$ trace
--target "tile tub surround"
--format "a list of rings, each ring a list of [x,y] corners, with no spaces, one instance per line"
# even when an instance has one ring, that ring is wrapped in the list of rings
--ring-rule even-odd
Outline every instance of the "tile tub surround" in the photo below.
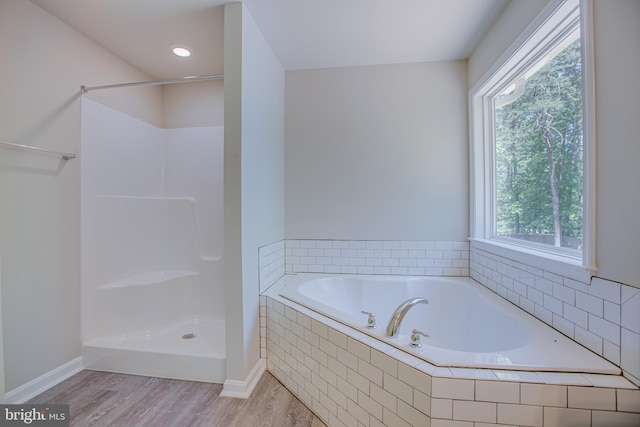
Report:
[[[406,275],[469,276],[469,242],[407,241],[383,240],[302,240],[290,239],[285,241],[286,273],[306,272],[320,273]]]
[[[259,272],[259,283],[260,293],[261,293],[282,276],[285,272],[285,240],[281,240],[262,247],[258,248]]]
[[[427,426],[436,427],[543,426],[640,426],[640,390],[623,377],[566,373],[525,372],[437,367],[280,297],[277,290],[293,276],[285,275],[261,297],[261,321],[264,326],[268,370],[330,426]]]
[[[470,276],[480,283],[572,339],[613,363],[621,367],[625,377],[640,387],[640,289],[596,277],[592,278],[589,284],[556,274],[482,250],[472,241],[470,248]]]

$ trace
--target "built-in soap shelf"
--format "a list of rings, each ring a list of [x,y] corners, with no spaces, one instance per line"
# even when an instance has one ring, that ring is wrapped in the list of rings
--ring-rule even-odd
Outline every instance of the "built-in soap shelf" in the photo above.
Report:
[[[157,270],[129,277],[100,285],[97,289],[111,289],[141,286],[149,286],[168,282],[177,279],[195,276],[201,274],[197,271],[189,270]]]

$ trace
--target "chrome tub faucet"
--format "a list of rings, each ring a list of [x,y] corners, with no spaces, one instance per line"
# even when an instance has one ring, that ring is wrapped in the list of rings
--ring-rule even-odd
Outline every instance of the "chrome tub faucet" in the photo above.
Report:
[[[392,314],[386,329],[386,336],[392,338],[397,338],[402,320],[411,307],[417,304],[428,304],[428,300],[423,297],[415,297],[417,298],[412,298],[400,304]]]

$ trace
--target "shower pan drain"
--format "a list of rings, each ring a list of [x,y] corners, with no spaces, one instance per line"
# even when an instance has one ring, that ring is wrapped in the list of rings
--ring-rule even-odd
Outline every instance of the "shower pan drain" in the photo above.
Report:
[[[182,335],[182,339],[192,339],[196,337],[197,335],[194,333],[185,333],[187,334]]]

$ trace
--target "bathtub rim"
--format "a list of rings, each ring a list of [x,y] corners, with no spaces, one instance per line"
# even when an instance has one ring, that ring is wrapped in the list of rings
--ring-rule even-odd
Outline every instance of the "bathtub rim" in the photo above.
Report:
[[[283,275],[259,295],[265,298],[263,304],[269,305],[269,299],[282,304],[287,308],[291,309],[321,324],[331,328],[345,335],[349,338],[364,344],[400,362],[417,369],[433,377],[478,380],[499,381],[577,386],[613,388],[636,390],[640,389],[630,380],[624,377],[624,370],[619,375],[609,374],[573,372],[558,372],[539,370],[532,370],[528,371],[518,370],[479,368],[453,367],[446,367],[438,366],[415,356],[397,347],[387,344],[364,332],[339,322],[300,304],[280,296],[280,289],[299,274],[317,274],[315,273],[288,273]],[[320,275],[330,275],[330,273],[316,273]],[[280,313],[283,317],[286,313]],[[267,355],[265,347],[264,354]]]

